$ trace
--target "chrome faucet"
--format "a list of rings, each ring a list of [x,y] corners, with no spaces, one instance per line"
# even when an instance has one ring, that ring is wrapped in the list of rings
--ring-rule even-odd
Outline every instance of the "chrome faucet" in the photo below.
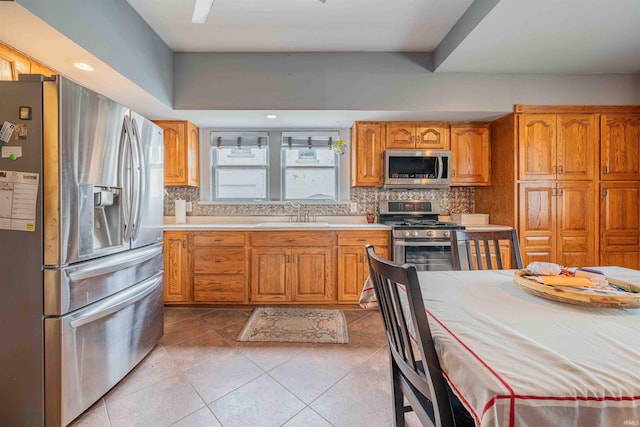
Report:
[[[292,208],[297,209],[296,217],[296,221],[294,222],[301,222],[301,204],[294,204],[294,203],[290,201],[286,201],[284,204],[285,212],[287,207],[287,206],[291,206]],[[293,222],[292,220],[293,214],[289,214],[289,222]]]

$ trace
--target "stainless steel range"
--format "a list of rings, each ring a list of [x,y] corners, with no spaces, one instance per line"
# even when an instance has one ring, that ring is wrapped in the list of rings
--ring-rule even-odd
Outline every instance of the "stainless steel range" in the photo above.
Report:
[[[415,200],[411,201],[379,201],[379,222],[388,225],[392,226],[392,243],[393,261],[397,263],[413,263],[419,271],[431,271],[452,270],[450,235],[450,230],[462,230],[466,228],[451,222],[442,222],[437,219],[440,212],[440,207],[438,201],[430,201]]]

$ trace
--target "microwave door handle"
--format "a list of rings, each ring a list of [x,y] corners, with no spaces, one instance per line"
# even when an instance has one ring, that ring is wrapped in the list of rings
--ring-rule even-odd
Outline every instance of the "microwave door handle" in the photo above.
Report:
[[[438,156],[438,172],[437,177],[438,179],[442,179],[443,171],[443,161],[442,156]]]
[[[127,119],[125,116],[123,119],[119,145],[119,168],[118,172],[121,191],[121,198],[124,227],[123,236],[125,241],[129,241],[131,222],[130,188],[128,188],[127,163],[129,155],[129,145]]]

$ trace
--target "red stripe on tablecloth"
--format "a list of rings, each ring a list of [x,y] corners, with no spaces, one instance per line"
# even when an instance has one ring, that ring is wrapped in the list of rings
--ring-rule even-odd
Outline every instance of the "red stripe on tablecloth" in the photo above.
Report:
[[[478,415],[472,406],[464,397],[459,390],[443,370],[443,375],[447,380],[450,386],[461,401],[465,407],[473,416],[477,425],[480,425],[480,419]]]
[[[509,392],[510,404],[510,410],[509,427],[515,427],[515,393],[509,384],[477,354],[455,334],[448,328],[444,325],[442,321],[435,316],[431,311],[425,309],[426,313],[432,317],[436,321],[457,341],[488,370],[506,387]],[[497,399],[492,399],[485,405],[485,409],[483,411],[483,415],[494,404]]]

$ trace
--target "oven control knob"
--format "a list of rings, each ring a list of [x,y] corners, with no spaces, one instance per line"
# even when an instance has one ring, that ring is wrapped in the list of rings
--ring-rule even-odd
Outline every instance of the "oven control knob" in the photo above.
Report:
[[[433,230],[429,230],[428,232],[427,230],[427,236],[431,237],[434,236],[434,232]]]
[[[413,231],[413,233],[412,233],[414,237],[419,237],[419,233],[420,235],[419,231],[415,230],[417,231]]]
[[[410,236],[410,231],[405,231],[401,234],[403,234],[403,236],[408,237]]]
[[[448,237],[450,236],[450,232],[448,231],[444,231],[443,234],[444,237]]]

